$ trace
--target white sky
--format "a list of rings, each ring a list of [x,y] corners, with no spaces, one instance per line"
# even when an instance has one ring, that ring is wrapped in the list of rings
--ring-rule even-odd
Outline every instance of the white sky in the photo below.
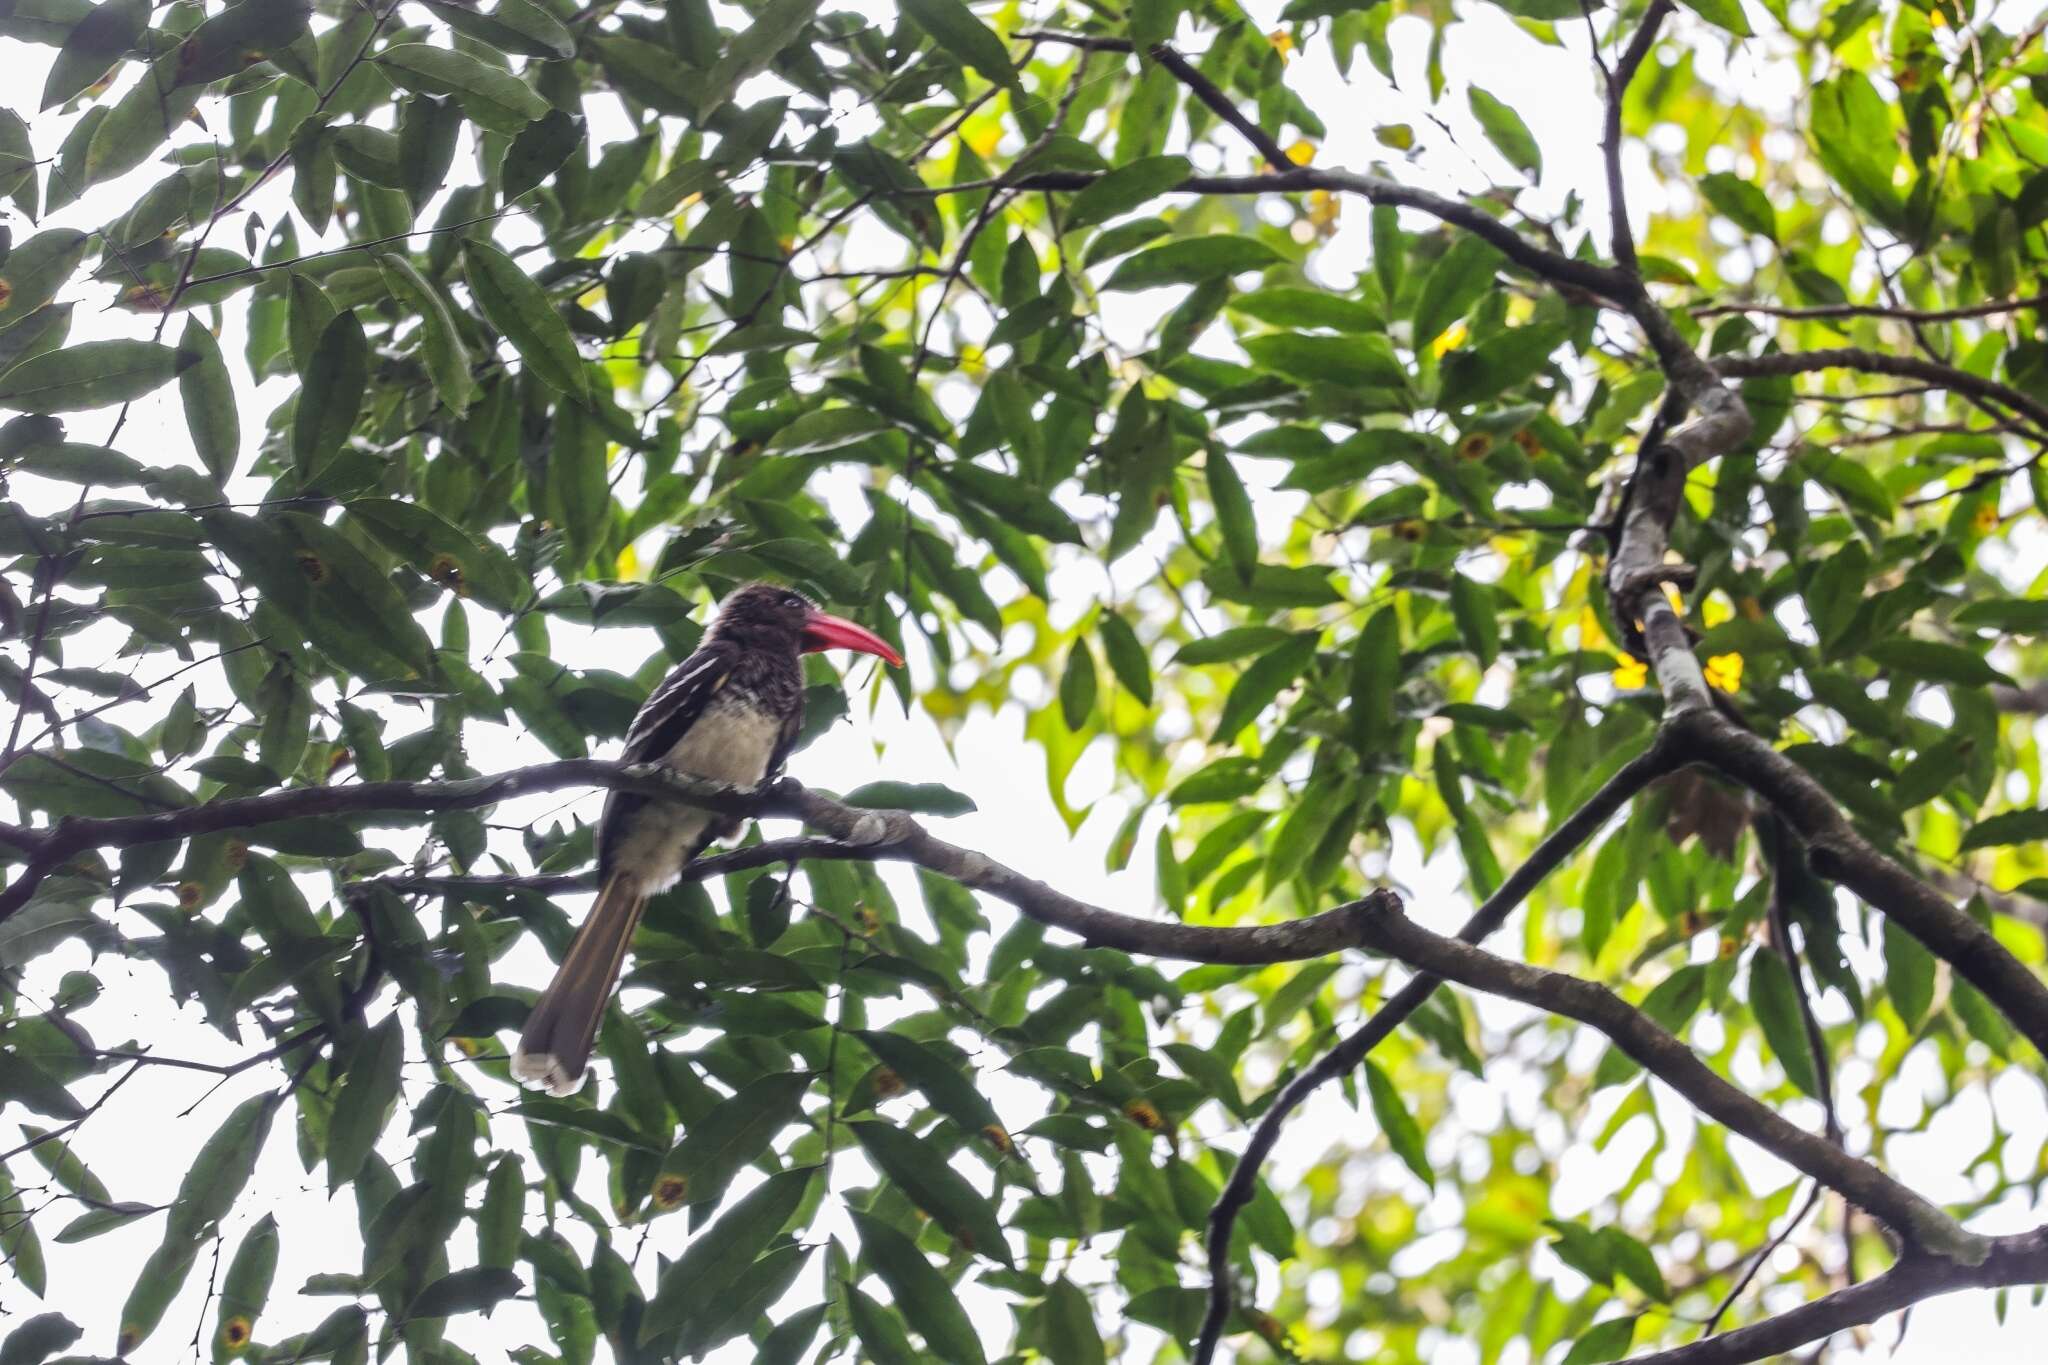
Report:
[[[1316,164],[1362,168],[1388,153],[1372,139],[1376,124],[1411,123],[1425,152],[1399,174],[1447,191],[1474,191],[1510,174],[1466,116],[1461,76],[1483,70],[1483,84],[1524,116],[1545,153],[1546,185],[1576,188],[1593,223],[1606,212],[1596,156],[1599,108],[1579,25],[1563,26],[1569,49],[1543,47],[1490,9],[1473,4],[1445,59],[1453,83],[1436,112],[1456,131],[1457,146],[1429,122],[1422,63],[1428,30],[1420,20],[1398,19],[1392,30],[1403,90],[1390,89],[1360,56],[1346,84],[1318,44],[1294,60],[1289,80],[1330,125]],[[1020,707],[968,720],[948,753],[934,725],[884,696],[872,714],[857,695],[854,716],[797,759],[797,777],[843,790],[879,774],[882,754],[891,775],[947,783],[975,798],[979,812],[942,824],[943,834],[1097,903],[1144,914],[1154,910],[1147,838],[1130,872],[1105,874],[1104,852],[1126,809],[1109,796],[1071,839],[1043,790],[1041,757],[1025,741]],[[76,1136],[75,1148],[121,1199],[168,1200],[198,1147],[239,1099],[276,1084],[268,1067],[238,1077],[184,1116],[208,1078],[151,1066]],[[311,1326],[340,1301],[296,1297],[307,1275],[353,1266],[359,1241],[352,1193],[327,1198],[324,1169],[306,1176],[281,1123],[254,1180],[226,1226],[225,1258],[254,1219],[274,1212],[283,1230],[282,1261],[258,1338],[271,1340]],[[15,1284],[0,1285],[0,1311],[22,1315],[57,1307],[88,1328],[80,1351],[111,1351],[118,1308],[162,1230],[155,1218],[68,1248],[48,1240],[77,1209],[59,1205],[41,1218],[52,1295],[37,1305]],[[134,1036],[166,1054],[228,1063],[244,1054],[206,1027],[195,1008],[170,1011],[158,970],[112,957],[91,962],[75,943],[37,963],[28,995],[44,994],[62,971],[90,966],[106,993],[81,1019],[104,1047]],[[1869,1352],[1841,1350],[1830,1358],[2012,1365],[2040,1360],[2048,1314],[2016,1304],[2002,1329],[1985,1294],[1937,1299],[1916,1309],[1903,1345],[1887,1356],[1896,1321],[1881,1326]],[[1949,1106],[1924,1134],[1891,1138],[1892,1163],[1934,1198],[1965,1198],[1977,1186],[1963,1171],[1990,1136],[1990,1116],[1982,1090]],[[1604,1155],[1560,1132],[1545,1134],[1545,1149],[1563,1152],[1553,1198],[1560,1217],[1593,1211],[1617,1189],[1647,1140],[1647,1128],[1623,1132]],[[1283,1199],[1304,1168],[1328,1155],[1334,1134],[1375,1139],[1374,1125],[1327,1092],[1295,1118],[1268,1172]],[[1389,867],[1421,922],[1448,931],[1468,910],[1453,854],[1425,862],[1404,829]],[[2008,1171],[2030,1170],[2048,1129],[2040,1087],[2010,1073],[1989,1093],[2010,1139]],[[646,631],[582,632],[553,622],[554,649],[579,664],[632,672],[657,645]],[[138,404],[120,446],[159,464],[186,447],[176,398],[169,389]],[[1465,1120],[1485,1127],[1503,1105],[1526,1117],[1538,1094],[1528,1077],[1498,1067],[1489,1083],[1456,1079],[1452,1099]],[[453,1334],[495,1362],[517,1345],[548,1340],[531,1303],[505,1303],[484,1332],[465,1321]],[[135,1360],[189,1360],[204,1256],[183,1298]],[[481,723],[471,728],[471,761],[484,772],[548,758],[537,742]],[[1339,282],[1366,265],[1365,212],[1347,204],[1341,230],[1316,260],[1321,277]],[[114,218],[157,173],[154,163],[65,211],[60,221],[87,226]],[[491,817],[498,824],[595,815],[600,798],[554,795],[508,804]],[[1055,575],[1055,621],[1072,621],[1104,586],[1099,567],[1084,562]],[[71,340],[134,334],[136,320],[75,287],[64,296],[81,298]],[[1786,104],[1796,92],[1783,67],[1742,58],[1730,73],[1753,102]],[[1068,794],[1079,805],[1107,796],[1113,782],[1108,745],[1097,743],[1075,772]],[[17,90],[39,90],[49,49],[0,41],[0,62]],[[1136,339],[1172,298],[1152,294],[1119,303],[1104,321],[1121,340]],[[1038,1091],[994,1077],[988,1091],[1014,1131],[1037,1113]],[[494,969],[497,979],[540,986],[549,966],[537,945],[524,941]],[[1972,1221],[1983,1232],[2015,1231],[2040,1221],[2046,1211],[2007,1204]],[[1911,1067],[1886,1100],[1907,1107],[1940,1090],[1932,1067]],[[966,1293],[992,1344],[1008,1339],[1008,1315],[993,1294]],[[279,380],[241,397],[245,440],[284,392]],[[680,1253],[682,1224],[659,1222],[639,1268],[651,1282],[653,1252]],[[1678,1104],[1661,1104],[1674,1160],[1684,1149],[1691,1119]],[[54,114],[29,119],[37,150],[51,152],[67,121]],[[97,656],[85,636],[68,642],[67,664],[101,664],[118,640],[110,635]],[[1749,1151],[1760,1191],[1780,1186],[1790,1171]],[[1434,1357],[1458,1365],[1478,1358],[1469,1343],[1439,1340]],[[811,1302],[824,1258],[815,1255],[789,1302]],[[71,491],[17,481],[16,496],[39,505]],[[1272,494],[1261,499],[1261,518],[1284,525],[1294,506]],[[238,358],[244,339],[239,315],[231,308],[223,348]],[[381,1150],[396,1163],[411,1151],[399,1121]],[[519,1123],[500,1120],[495,1145],[523,1149]],[[273,222],[284,199],[274,186],[251,201]],[[416,1100],[430,1080],[417,1059],[408,1068],[408,1097]],[[1487,1024],[1512,1024],[1523,1011],[1485,1002]],[[1457,1226],[1456,1210],[1438,1203],[1422,1227]],[[1411,1181],[1393,1161],[1373,1162],[1373,1180]],[[1545,188],[1527,201],[1538,212],[1557,209],[1563,193]],[[809,1235],[847,1231],[830,1205]],[[77,439],[95,439],[101,413],[72,422]],[[1574,1273],[1539,1252],[1543,1271],[1572,1286]],[[919,903],[899,870],[890,871],[906,909]],[[498,633],[480,616],[473,634],[479,651]],[[459,1267],[471,1253],[466,1225],[450,1256]],[[1455,1139],[1441,1133],[1431,1155],[1449,1161]],[[152,712],[138,708],[111,718],[141,727]],[[477,1077],[485,1097],[504,1102],[511,1092]],[[1246,7],[1268,22],[1281,5],[1264,0]],[[739,1362],[749,1356],[743,1341],[712,1358]],[[1639,224],[1654,195],[1646,188],[1632,199]],[[1137,1333],[1133,1359],[1148,1358],[1153,1338]],[[1643,152],[1632,150],[1634,179],[1645,184]],[[138,673],[146,681],[169,669],[160,658]],[[1701,72],[1722,70],[1706,42]],[[19,1179],[36,1169],[24,1157],[12,1164]],[[1011,912],[992,906],[999,933]]]

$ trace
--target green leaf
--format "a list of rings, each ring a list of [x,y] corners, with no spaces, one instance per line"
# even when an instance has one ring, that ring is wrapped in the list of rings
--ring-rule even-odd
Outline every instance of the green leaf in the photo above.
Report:
[[[194,1241],[228,1214],[246,1185],[267,1138],[281,1094],[254,1095],[237,1106],[202,1147],[181,1182],[167,1221],[166,1243]]]
[[[770,63],[806,31],[822,6],[822,0],[768,0],[751,25],[731,40],[705,80],[697,106],[706,118],[727,103],[742,83],[767,69]]]
[[[1498,250],[1477,236],[1461,235],[1454,241],[1424,279],[1414,307],[1411,346],[1420,353],[1492,289],[1495,272],[1504,260]]]
[[[2030,635],[2048,635],[2048,599],[1993,597],[1974,600],[1956,612],[1953,621],[1958,626],[1987,628],[2006,633]]]
[[[404,1055],[404,1041],[397,1013],[390,1014],[360,1040],[336,1094],[327,1147],[330,1192],[353,1180],[386,1123],[391,1108],[398,1095]]]
[[[29,413],[51,413],[107,407],[139,399],[170,381],[199,357],[155,342],[132,340],[103,340],[44,352],[22,361],[0,376],[0,409],[10,408]]]
[[[1885,977],[1887,994],[1908,1033],[1917,1031],[1932,1006],[1936,975],[1936,958],[1917,940],[1887,917],[1884,924]]]
[[[1541,153],[1533,135],[1521,117],[1510,107],[1482,88],[1473,85],[1468,91],[1468,100],[1472,112],[1488,139],[1507,161],[1533,180],[1540,179],[1542,165]]]
[[[1239,295],[1227,302],[1229,310],[1283,329],[1321,328],[1350,333],[1376,333],[1383,330],[1384,321],[1374,309],[1364,303],[1319,290],[1275,285]]]
[[[484,128],[503,133],[518,133],[550,112],[550,104],[520,78],[466,53],[423,43],[400,43],[384,49],[373,59],[394,83],[413,92],[456,97],[469,117]]]
[[[407,1320],[442,1318],[460,1313],[485,1312],[524,1289],[520,1276],[503,1267],[475,1266],[447,1274],[423,1289],[406,1311]]]
[[[1043,492],[1014,477],[967,462],[955,462],[942,467],[939,475],[962,495],[999,516],[1017,528],[1056,543],[1081,544],[1081,536],[1073,516],[1061,509]]]
[[[1391,747],[1398,721],[1393,698],[1401,679],[1399,617],[1391,606],[1378,610],[1362,628],[1356,642],[1351,663],[1350,694],[1351,727],[1354,741],[1362,755],[1381,756]]]
[[[133,53],[146,30],[151,10],[150,0],[109,0],[91,9],[73,25],[48,70],[39,108],[42,112],[54,108],[90,87],[109,71],[116,61]]]
[[[465,412],[476,395],[470,360],[451,313],[439,292],[433,288],[405,257],[388,253],[377,256],[378,264],[390,293],[418,319],[421,327],[420,354],[443,402],[457,415]]]
[[[1368,1059],[1365,1063],[1369,1095],[1375,1115],[1395,1152],[1414,1174],[1433,1190],[1436,1175],[1427,1158],[1422,1131],[1384,1070]]]
[[[76,1120],[83,1117],[86,1110],[63,1086],[28,1058],[11,1052],[0,1052],[0,1101],[10,1101],[32,1111],[60,1120]]]
[[[90,242],[88,234],[75,229],[53,228],[38,233],[11,249],[0,266],[0,328],[10,327],[53,300],[83,260]]]
[[[428,10],[458,31],[480,40],[497,49],[542,60],[567,61],[576,55],[576,40],[571,32],[533,0],[499,0],[492,10],[484,13],[455,0],[422,0]]]
[[[790,456],[823,454],[860,446],[879,433],[891,429],[887,420],[879,414],[853,405],[817,409],[803,414],[779,430],[766,444],[769,451]]]
[[[1214,744],[1230,743],[1249,724],[1286,688],[1295,682],[1314,660],[1320,637],[1320,632],[1309,631],[1295,634],[1257,659],[1241,674],[1229,693],[1212,737]]]
[[[1490,667],[1498,656],[1500,639],[1498,618],[1492,589],[1461,574],[1453,574],[1451,586],[1451,606],[1462,640],[1478,659],[1483,668]]]
[[[966,66],[975,70],[992,84],[1008,87],[1021,99],[1023,91],[1003,42],[958,0],[902,0],[901,13],[930,35],[936,44]]]
[[[240,425],[232,381],[214,334],[194,316],[188,319],[178,346],[180,357],[195,357],[178,375],[179,392],[188,432],[196,452],[216,482],[223,483],[235,472],[240,446]]]
[[[83,1330],[60,1312],[46,1312],[22,1321],[9,1332],[4,1342],[0,1342],[0,1365],[37,1365],[73,1344],[83,1335]]]
[[[1773,951],[1765,947],[1752,954],[1750,976],[1750,1003],[1769,1046],[1792,1083],[1809,1096],[1819,1097],[1819,1082],[1804,1023],[1798,987],[1782,959]]]
[[[1213,447],[1207,454],[1204,467],[1226,554],[1242,582],[1249,582],[1258,564],[1259,555],[1256,522],[1250,497],[1238,473],[1225,453]]]
[[[964,815],[975,811],[978,807],[971,798],[942,784],[893,781],[879,781],[865,784],[846,794],[842,799],[848,805],[873,809],[899,810],[945,817]]]
[[[1128,623],[1115,611],[1105,611],[1099,619],[1098,630],[1111,671],[1119,683],[1143,705],[1149,707],[1154,701],[1153,683],[1149,659],[1145,650]]]
[[[993,1206],[954,1170],[945,1156],[908,1131],[884,1122],[864,1121],[847,1124],[877,1168],[967,1250],[1007,1266],[1012,1263],[1010,1249],[1004,1237]]]
[[[1106,1357],[1103,1332],[1098,1326],[1087,1295],[1062,1275],[1048,1287],[1037,1321],[1048,1361],[1063,1365],[1105,1365]]]
[[[1968,649],[1932,641],[1901,637],[1882,640],[1868,647],[1864,652],[1873,662],[1911,677],[1933,682],[1975,687],[2001,683],[2012,686],[2012,678],[1992,666],[1979,655]]]
[[[337,455],[361,414],[369,373],[369,347],[361,324],[352,310],[339,312],[322,330],[306,368],[302,372],[302,384],[293,419],[292,444],[293,459],[302,474],[313,475]]]
[[[1564,1358],[1562,1365],[1599,1365],[1622,1358],[1631,1347],[1638,1319],[1632,1317],[1610,1318],[1596,1324],[1578,1337]]]
[[[472,240],[463,246],[465,269],[476,303],[492,326],[509,340],[535,375],[554,389],[580,401],[587,401],[587,380],[582,360],[565,322],[539,286],[521,270],[514,260],[492,246]]]
[[[896,1305],[936,1358],[965,1365],[985,1365],[986,1356],[973,1326],[951,1285],[907,1236],[878,1218],[854,1209],[851,1214],[864,1257],[887,1284]]]
[[[1098,683],[1094,659],[1085,639],[1077,639],[1070,649],[1058,688],[1062,719],[1069,730],[1078,731],[1086,725],[1094,710],[1098,691]]]
[[[1399,360],[1389,339],[1378,334],[1334,336],[1292,333],[1275,333],[1244,339],[1241,344],[1257,366],[1302,383],[1403,389],[1407,381],[1407,367]]]
[[[583,142],[585,134],[583,118],[559,109],[551,109],[546,115],[532,122],[516,135],[501,164],[502,192],[507,203],[515,201],[553,175]]]
[[[852,1284],[846,1284],[843,1289],[847,1317],[862,1348],[861,1357],[875,1365],[917,1365],[918,1357],[898,1314]]]
[[[1181,155],[1161,155],[1140,158],[1108,172],[1074,196],[1069,206],[1066,227],[1071,231],[1101,223],[1137,208],[1170,191],[1185,181],[1191,173],[1190,163]]]
[[[2048,839],[2048,809],[2027,809],[2006,812],[1978,821],[1961,837],[1958,852],[1966,852],[1977,848],[2034,843]]]
[[[1725,172],[1716,172],[1699,178],[1698,188],[1713,208],[1745,231],[1778,241],[1778,227],[1775,209],[1762,189],[1750,182]],[[1740,16],[1739,0],[1707,0],[1710,5],[1725,5]]]
[[[1750,37],[1753,32],[1748,23],[1739,0],[1680,0],[1684,5],[1705,20],[1739,37]]]
[[[799,1117],[801,1102],[811,1083],[811,1078],[798,1072],[761,1076],[718,1104],[689,1127],[684,1137],[664,1159],[660,1171],[685,1179],[684,1204],[716,1202],[737,1172],[768,1152],[775,1137]]]
[[[716,1303],[739,1282],[759,1255],[795,1216],[818,1173],[816,1168],[807,1167],[774,1174],[692,1239],[683,1253],[661,1275],[655,1295],[647,1304],[641,1322],[639,1341],[644,1346],[682,1327],[701,1304]]]
[[[1121,261],[1101,288],[1108,290],[1135,291],[1177,284],[1196,284],[1241,273],[1264,269],[1282,260],[1278,252],[1256,239],[1228,234],[1213,234],[1177,240],[1146,249]]]
[[[881,1062],[923,1093],[932,1106],[969,1133],[982,1134],[992,1129],[1007,1133],[997,1114],[967,1073],[935,1047],[894,1033],[859,1029],[852,1032]]]

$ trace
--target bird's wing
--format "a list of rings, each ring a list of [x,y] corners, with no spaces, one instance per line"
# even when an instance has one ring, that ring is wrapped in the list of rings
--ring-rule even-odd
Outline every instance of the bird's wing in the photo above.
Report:
[[[663,758],[699,719],[714,696],[729,678],[733,661],[728,651],[714,647],[698,650],[677,666],[649,696],[628,728],[622,758],[629,762],[654,762]]]

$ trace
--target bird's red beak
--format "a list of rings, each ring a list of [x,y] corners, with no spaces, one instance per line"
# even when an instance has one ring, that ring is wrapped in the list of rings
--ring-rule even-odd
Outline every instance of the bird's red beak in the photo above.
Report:
[[[834,648],[842,648],[878,656],[893,666],[902,667],[903,659],[896,649],[873,632],[849,620],[813,609],[806,618],[802,634],[804,652],[817,652]]]

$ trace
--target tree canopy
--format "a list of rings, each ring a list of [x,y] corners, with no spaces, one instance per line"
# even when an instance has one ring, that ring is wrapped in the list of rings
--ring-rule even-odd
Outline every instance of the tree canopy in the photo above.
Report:
[[[0,64],[33,73],[0,109],[0,865],[0,1206],[7,1365],[84,1352],[224,1360],[673,1360],[1381,1360],[1745,1362],[1810,1346],[1939,1293],[2048,1285],[2047,1146],[2016,1136],[1997,1099],[2048,1081],[2048,864],[2040,746],[2048,608],[2048,18],[1958,0],[1324,0],[860,6],[709,0],[0,0]],[[719,788],[608,760],[636,708],[735,584],[793,583],[905,648],[903,673],[809,664],[807,741],[877,710],[919,713],[950,737],[995,714],[1023,716],[1004,782],[1042,785],[1074,840],[1149,878],[1149,902],[1091,904],[1062,846],[1006,862],[947,833],[972,800],[885,755],[859,787]],[[622,786],[768,821],[653,904],[583,1091],[555,1100],[511,1085],[506,1052],[591,880],[596,800]],[[1893,1154],[1950,1115],[1990,1113],[1962,1195]],[[1588,1149],[1630,1163],[1575,1213],[1557,1202],[1561,1170]],[[318,1227],[264,1196],[259,1166],[330,1198]],[[1579,78],[1537,109],[1510,68],[1539,61]],[[154,1248],[131,1285],[95,1272],[107,1246]],[[140,992],[176,1027],[129,1038]],[[1304,1177],[1280,1181],[1267,1158],[1308,1142]],[[195,1132],[174,1169],[140,1154]],[[1583,146],[1543,135],[1581,110]]]

